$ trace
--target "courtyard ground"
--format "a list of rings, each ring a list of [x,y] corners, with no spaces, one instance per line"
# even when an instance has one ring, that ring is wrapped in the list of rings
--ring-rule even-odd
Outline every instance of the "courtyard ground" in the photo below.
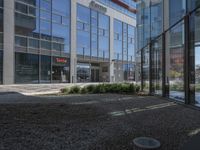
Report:
[[[140,150],[139,148],[135,147],[132,141],[135,137],[144,136],[155,138],[161,142],[161,150],[175,150],[182,149],[184,143],[186,143],[194,136],[200,132],[200,111],[172,102],[166,100],[162,98],[154,97],[147,97],[115,94],[93,95],[53,96],[26,96],[15,93],[0,94],[0,150]]]

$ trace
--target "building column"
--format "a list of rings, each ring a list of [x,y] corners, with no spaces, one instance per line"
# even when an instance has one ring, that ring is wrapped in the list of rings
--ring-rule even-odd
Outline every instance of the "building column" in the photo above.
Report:
[[[15,64],[14,57],[15,57],[14,48],[15,41],[14,40],[14,20],[14,9],[15,11],[14,2],[15,4],[14,0],[4,0],[4,16],[3,14],[4,22],[3,21],[4,29],[4,45],[3,50],[4,48],[3,55],[3,84],[14,84],[14,68]]]
[[[76,83],[77,81],[76,82],[77,77],[76,68],[77,62],[76,47],[76,20],[77,13],[76,13],[77,11],[76,2],[77,4],[76,0],[72,0],[71,3],[71,45],[70,60],[70,83]]]
[[[166,58],[162,59],[166,61],[164,63],[165,65],[166,66],[162,68],[166,70],[162,72],[166,73],[165,74],[164,76],[165,78],[163,82],[163,87],[166,87],[162,89],[166,90],[164,91],[163,92],[163,96],[168,97],[169,97],[169,86],[170,70],[170,46],[169,48],[170,37],[169,30],[168,32],[164,32],[163,37],[164,35],[163,39],[165,43],[163,43],[163,46],[166,46],[163,48],[165,51],[165,53],[164,57]],[[167,0],[165,1],[163,1],[163,19],[164,17],[163,24],[163,31],[165,31],[169,28],[170,24],[169,11],[169,1]]]
[[[110,51],[110,60],[109,64],[110,62],[109,69],[109,76],[110,82],[115,82],[114,69],[114,62],[115,64],[114,57],[114,18],[112,17],[110,17],[110,49],[109,47]]]

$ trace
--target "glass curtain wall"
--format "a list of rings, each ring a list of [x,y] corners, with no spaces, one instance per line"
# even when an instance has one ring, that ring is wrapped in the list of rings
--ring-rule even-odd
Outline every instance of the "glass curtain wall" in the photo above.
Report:
[[[92,55],[90,53],[90,9],[84,6],[78,4],[77,7],[77,54],[83,56],[88,56]]]
[[[30,54],[20,53],[16,53],[15,58],[16,63],[15,64],[15,82],[18,83],[38,83],[39,81],[39,57],[38,55]]]
[[[147,92],[151,92],[149,91],[150,81],[150,67],[149,69],[150,65],[150,59],[149,61],[150,55],[150,50],[148,45],[147,48],[146,46],[143,50],[142,48],[142,78],[143,80],[142,85],[142,89]]]
[[[86,56],[90,57],[90,56],[98,58],[107,59],[109,58],[109,37],[110,39],[109,30],[110,32],[109,25],[109,16],[108,16],[86,7],[79,4],[77,6],[77,55],[85,57]]]
[[[123,80],[134,80],[134,60],[135,53],[134,55],[135,45],[135,28],[132,26],[122,22],[116,19],[114,19],[114,57],[117,63],[121,62],[120,61],[124,63],[123,68]],[[119,63],[118,65],[115,66],[119,66]],[[117,71],[118,70],[114,71],[117,72]]]
[[[123,32],[122,28],[122,24],[124,24],[120,21],[116,19],[114,19],[114,58],[117,60],[121,60],[122,62],[122,30]]]
[[[177,24],[177,25],[167,32],[166,31],[166,36],[167,42],[166,40],[166,45],[168,45],[166,48],[166,81],[169,86],[169,97],[175,99],[184,101],[185,97],[184,86],[184,44],[184,22],[181,22]]]
[[[3,74],[3,8],[4,4],[3,6],[3,0],[0,0],[0,84],[2,84],[3,80],[3,76],[2,78]]]
[[[200,17],[199,12],[200,14],[200,8],[199,8],[192,13],[190,21],[190,74],[191,78],[190,85],[192,90],[191,93],[195,96],[191,96],[191,103],[200,106],[200,59],[199,61],[200,57]],[[198,3],[196,1],[193,1],[193,6]]]
[[[153,90],[152,88],[153,93],[158,95],[162,95],[162,79],[163,75],[162,70],[163,60],[162,55],[163,51],[162,46],[162,37],[159,37],[159,38],[153,41],[152,44],[151,60],[152,68],[151,67],[152,73],[152,86]]]
[[[150,83],[152,83],[151,90],[153,93],[161,95],[161,94],[165,95],[170,98],[181,101],[186,103],[193,104],[200,106],[200,67],[200,63],[198,60],[200,56],[200,16],[200,0],[170,0],[166,1],[158,0],[150,0],[150,4],[148,0],[144,0],[139,2],[138,7],[138,18],[137,16],[138,23],[137,28],[138,26],[138,48],[141,53],[141,61],[142,67],[141,67],[143,87],[147,92],[146,83],[149,83],[149,79],[151,80]],[[151,64],[148,63],[149,59],[149,54],[148,47],[150,47]],[[149,66],[152,71],[150,75],[148,70]],[[168,5],[164,5],[163,2],[169,3],[169,7],[167,8]],[[150,15],[150,26],[148,20]],[[163,28],[163,24],[165,27],[165,33]],[[160,15],[164,10],[164,14]],[[148,38],[149,34],[150,30],[150,38]],[[161,89],[164,89],[163,94]],[[145,13],[149,11],[149,14]],[[147,41],[150,40],[150,43]],[[164,20],[161,18],[165,18]],[[161,57],[165,56],[165,58]]]
[[[15,0],[15,38],[16,66],[19,68],[15,68],[17,73],[15,79],[17,83],[23,82],[20,78],[19,74],[21,68],[21,74],[23,71],[23,67],[18,66],[26,65],[26,68],[30,67],[31,68],[33,64],[26,64],[27,60],[31,59],[33,56],[38,57],[39,61],[37,68],[41,71],[38,72],[39,82],[43,83],[47,83],[52,81],[52,68],[53,56],[61,57],[62,56],[68,57],[70,52],[70,0],[30,0],[26,1],[22,0]],[[33,81],[30,74],[26,74],[27,78],[24,82],[29,83],[36,83],[35,76]],[[21,57],[23,58],[24,62],[16,60]],[[36,62],[33,67],[36,67]]]
[[[99,13],[98,16],[98,43],[99,43],[98,45],[99,55],[98,53],[99,58],[108,59],[109,59],[109,41],[110,37],[109,33],[110,29],[109,30],[110,25],[109,27],[110,22],[109,17],[103,14]]]

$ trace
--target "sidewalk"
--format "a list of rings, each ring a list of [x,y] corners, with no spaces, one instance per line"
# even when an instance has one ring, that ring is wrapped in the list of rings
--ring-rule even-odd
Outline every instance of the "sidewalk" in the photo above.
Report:
[[[85,86],[91,84],[100,84],[98,83],[68,83],[62,84],[62,83],[60,84],[23,84],[7,85],[0,85],[0,95],[8,94],[19,93],[25,95],[29,95],[29,96],[33,95],[48,94],[54,94],[59,92],[60,90],[61,89],[65,87],[70,87],[75,85],[82,86],[80,87]]]

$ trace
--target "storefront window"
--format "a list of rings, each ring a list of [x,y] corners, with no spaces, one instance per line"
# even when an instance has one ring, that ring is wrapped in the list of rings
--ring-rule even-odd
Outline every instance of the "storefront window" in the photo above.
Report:
[[[38,83],[39,81],[39,59],[38,55],[30,54],[20,53],[16,53],[15,56],[15,79],[16,83]]]
[[[77,82],[90,82],[91,78],[90,80],[91,76],[91,68],[90,64],[80,63],[78,63],[77,66]]]
[[[52,82],[57,83],[67,83],[69,82],[70,70],[69,72],[70,68],[69,70],[70,60],[67,58],[57,57],[53,57],[52,72]]]
[[[41,58],[41,67],[40,65],[41,69],[41,73],[39,74],[41,74],[41,78],[40,82],[43,83],[49,83],[51,80],[51,57],[50,56],[46,56],[42,55]]]

